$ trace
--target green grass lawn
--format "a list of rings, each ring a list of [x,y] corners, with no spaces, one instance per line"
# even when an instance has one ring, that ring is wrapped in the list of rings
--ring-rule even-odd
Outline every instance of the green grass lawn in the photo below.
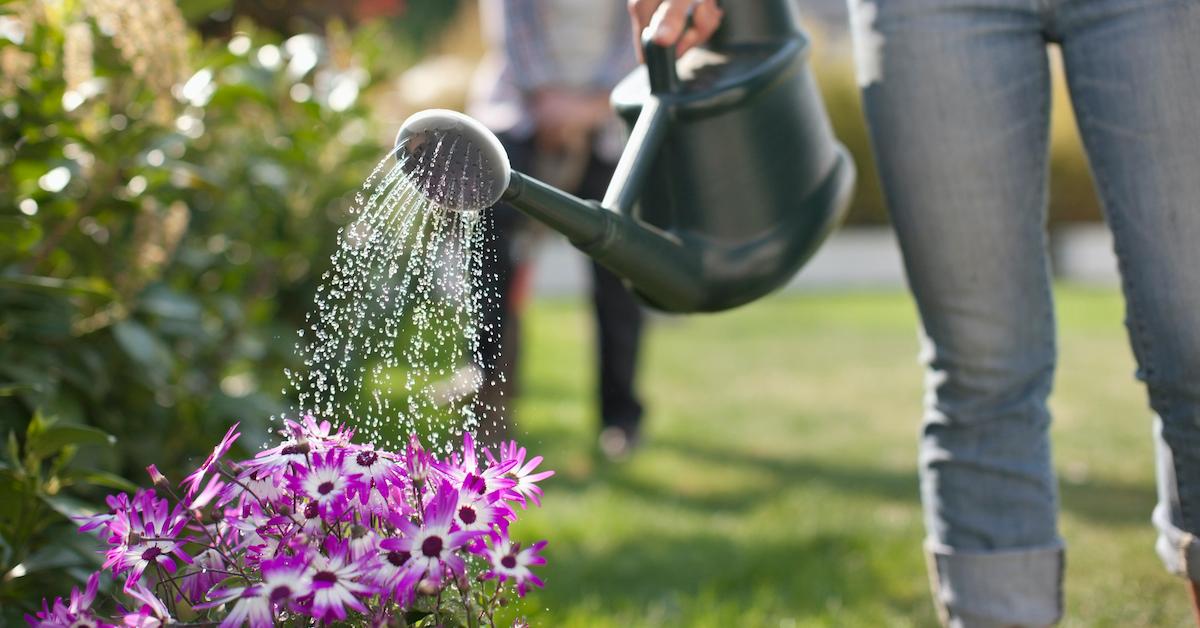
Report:
[[[548,482],[544,508],[525,514],[517,532],[519,539],[549,538],[546,585],[519,606],[537,626],[935,626],[920,545],[923,532],[915,475],[915,447],[920,411],[922,373],[916,363],[915,314],[906,293],[862,294],[820,294],[772,298],[729,314],[657,319],[650,327],[641,383],[649,405],[644,446],[629,462],[613,467],[595,459],[591,312],[582,301],[534,302],[526,318],[522,397],[515,405],[524,441],[559,473]],[[1114,292],[1059,289],[1060,367],[1054,400],[1056,457],[1062,489],[1062,531],[1068,543],[1067,626],[1182,626],[1189,620],[1184,585],[1161,571],[1148,518],[1154,499],[1150,418],[1125,339],[1120,298]]]

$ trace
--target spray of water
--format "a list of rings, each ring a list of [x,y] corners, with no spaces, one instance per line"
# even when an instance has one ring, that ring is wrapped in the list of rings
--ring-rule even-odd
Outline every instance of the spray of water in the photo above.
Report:
[[[455,433],[468,430],[487,437],[496,426],[480,424],[483,415],[495,416],[497,409],[481,407],[476,397],[498,356],[481,354],[482,338],[499,334],[499,330],[480,323],[482,311],[496,302],[495,283],[484,276],[487,227],[492,215],[486,211],[461,211],[479,198],[493,198],[492,182],[452,164],[481,159],[472,143],[452,135],[428,138],[420,151],[400,150],[381,161],[366,179],[355,199],[350,223],[339,231],[337,248],[317,290],[315,303],[295,346],[304,361],[304,371],[286,371],[295,416],[308,413],[353,425],[378,445],[396,449],[410,433],[422,433],[432,445],[448,452]]]

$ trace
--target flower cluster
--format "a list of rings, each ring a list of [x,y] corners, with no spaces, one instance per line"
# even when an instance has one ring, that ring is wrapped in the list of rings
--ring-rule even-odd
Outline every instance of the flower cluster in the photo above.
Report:
[[[463,451],[438,461],[413,438],[403,452],[389,452],[351,442],[352,431],[309,416],[298,422],[287,420],[282,444],[234,464],[223,460],[238,435],[235,424],[204,461],[176,490],[152,464],[148,469],[155,487],[108,497],[109,512],[86,518],[80,530],[101,532],[108,544],[102,571],[92,575],[84,592],[72,591],[69,603],[57,598],[27,619],[32,626],[155,626],[176,622],[220,622],[220,626],[267,626],[290,620],[326,622],[350,620],[372,626],[425,620],[436,625],[449,618],[467,625],[494,624],[496,610],[514,590],[520,597],[542,582],[530,568],[543,564],[543,541],[524,548],[509,537],[509,526],[530,501],[540,505],[538,483],[554,472],[536,470],[543,458],[526,459],[526,450],[510,442],[479,457],[470,433],[464,435]],[[119,582],[116,611],[102,615],[95,607],[100,574],[108,573]]]

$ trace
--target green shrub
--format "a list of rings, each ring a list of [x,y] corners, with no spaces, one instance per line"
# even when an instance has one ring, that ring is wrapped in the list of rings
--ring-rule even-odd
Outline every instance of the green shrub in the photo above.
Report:
[[[104,490],[86,487],[86,479],[128,477],[144,484],[144,466],[154,461],[171,477],[218,439],[231,422],[241,419],[249,448],[266,437],[269,416],[283,410],[284,369],[298,367],[294,343],[354,194],[366,174],[385,153],[385,134],[368,116],[362,95],[402,69],[413,47],[376,23],[349,31],[333,22],[323,35],[301,35],[285,40],[242,22],[233,40],[201,42],[167,0],[125,3],[118,0],[0,3],[0,291],[0,437],[10,438],[12,452],[0,471],[11,475],[35,444],[30,433],[39,420],[69,429],[114,435],[119,445],[42,453],[36,465],[81,478],[69,491],[58,481],[54,490],[97,502]],[[26,528],[17,523],[46,515],[43,480],[1,480],[25,491],[0,512],[0,608],[0,622],[19,619],[21,594],[52,592],[21,563],[59,537],[58,527]],[[95,468],[111,475],[78,475],[83,468]]]

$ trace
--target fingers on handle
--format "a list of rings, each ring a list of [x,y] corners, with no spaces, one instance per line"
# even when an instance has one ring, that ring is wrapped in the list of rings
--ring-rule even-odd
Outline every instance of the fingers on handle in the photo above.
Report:
[[[667,0],[659,4],[652,17],[649,25],[654,43],[663,46],[672,46],[680,39],[686,25],[688,12],[692,4],[692,0]]]
[[[715,0],[629,0],[628,7],[633,23],[635,41],[640,42],[643,31],[648,28],[655,43],[662,46],[676,45],[677,54],[682,54],[691,48],[708,40],[717,29],[722,21],[723,13]],[[688,14],[691,10],[691,24],[688,28]],[[639,43],[638,53],[640,59],[641,51]]]
[[[679,41],[676,54],[681,55],[691,48],[708,40],[718,28],[723,17],[723,13],[714,0],[703,0],[696,4],[692,14],[691,26]]]

